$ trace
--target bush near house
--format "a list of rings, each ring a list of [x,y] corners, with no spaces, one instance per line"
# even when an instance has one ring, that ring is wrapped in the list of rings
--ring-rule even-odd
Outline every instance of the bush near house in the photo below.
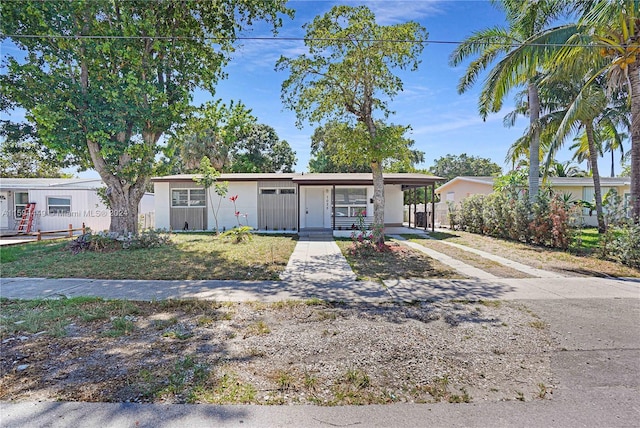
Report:
[[[554,248],[567,249],[572,240],[574,228],[577,224],[579,208],[567,201],[565,197],[548,190],[539,193],[534,203],[530,203],[526,193],[518,193],[506,191],[497,191],[489,195],[474,195],[465,199],[459,208],[451,207],[449,212],[451,224],[464,231]]]

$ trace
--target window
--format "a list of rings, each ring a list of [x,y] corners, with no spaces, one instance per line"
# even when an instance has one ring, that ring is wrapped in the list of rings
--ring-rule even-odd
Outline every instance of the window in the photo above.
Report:
[[[336,205],[366,205],[367,198],[366,195],[366,188],[344,188],[342,189],[336,189],[335,199],[336,201]]]
[[[272,188],[261,188],[260,190],[260,194],[263,195],[271,195],[282,194],[280,195],[288,194],[288,195],[297,193],[295,188],[278,188],[280,189]]]
[[[23,212],[26,208],[26,206],[29,201],[28,193],[26,192],[15,192],[15,218],[21,218],[23,214]]]
[[[62,215],[71,213],[71,197],[47,197],[47,213],[50,215]]]
[[[203,189],[173,189],[172,194],[171,207],[205,207],[206,203],[205,190]]]
[[[455,201],[455,192],[448,192],[446,196],[446,201]],[[466,195],[469,196],[469,194]]]
[[[366,217],[367,192],[365,188],[343,188],[335,190],[335,217],[355,217],[361,214]]]
[[[196,207],[204,207],[206,204],[205,194],[205,190],[203,189],[190,189],[189,194],[189,206]]]

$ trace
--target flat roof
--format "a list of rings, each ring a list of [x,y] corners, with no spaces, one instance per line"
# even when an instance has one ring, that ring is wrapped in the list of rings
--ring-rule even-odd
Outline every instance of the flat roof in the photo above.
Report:
[[[217,180],[230,182],[237,181],[290,181],[302,185],[373,185],[372,173],[223,173]],[[419,173],[384,173],[383,175],[385,184],[396,184],[408,187],[418,187],[430,185],[443,179],[436,176]],[[169,182],[192,181],[194,177],[198,177],[198,174],[182,174],[177,175],[158,177],[152,178],[151,182]]]

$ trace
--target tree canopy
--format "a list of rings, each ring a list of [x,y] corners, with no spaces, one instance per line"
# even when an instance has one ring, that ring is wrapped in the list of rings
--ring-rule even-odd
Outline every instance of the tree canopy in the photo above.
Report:
[[[262,124],[253,124],[246,129],[241,135],[238,143],[233,152],[233,161],[231,167],[231,171],[235,172],[256,173],[279,172],[293,172],[296,161],[295,153],[286,140],[280,140],[274,128],[270,126]]]
[[[61,155],[49,149],[39,141],[34,128],[27,124],[14,124],[3,120],[0,126],[0,137],[2,141],[0,145],[0,177],[7,178],[56,178],[71,177],[72,174],[65,173],[61,170],[73,162],[68,156]]]
[[[191,173],[197,171],[203,157],[208,158],[213,168],[220,172],[243,172],[247,173],[268,172],[292,172],[296,161],[295,154],[287,142],[279,139],[275,129],[267,125],[259,124],[249,108],[240,102],[227,105],[219,101],[203,105],[190,119],[185,126],[169,140],[167,152],[173,173]]]
[[[10,38],[20,52],[15,58],[7,54],[7,73],[0,77],[0,90],[7,101],[2,104],[3,109],[21,107],[27,110],[27,119],[37,125],[38,135],[44,143],[58,151],[76,154],[86,166],[93,166],[108,187],[107,194],[113,210],[125,214],[111,217],[110,230],[120,232],[135,232],[137,228],[137,206],[155,169],[160,137],[182,122],[192,109],[190,102],[197,87],[213,93],[216,82],[223,77],[222,67],[228,63],[237,33],[259,19],[268,22],[274,30],[281,25],[281,13],[289,13],[284,0],[260,1],[229,0],[223,8],[219,2],[167,0],[160,2],[113,0],[75,1],[6,1],[0,3],[0,30],[4,38]]]
[[[385,26],[377,24],[373,12],[365,6],[334,6],[329,12],[304,25],[307,52],[295,58],[280,57],[276,69],[289,71],[289,76],[282,85],[282,98],[284,105],[296,113],[299,125],[306,121],[317,123],[334,120],[345,125],[353,137],[352,144],[357,144],[356,150],[350,150],[346,156],[364,160],[370,165],[374,186],[374,224],[377,231],[384,227],[384,194],[383,163],[386,158],[398,152],[405,128],[387,125],[382,122],[391,113],[387,102],[403,89],[401,78],[393,74],[392,69],[416,69],[428,32],[417,23],[413,22]],[[380,243],[384,242],[384,237],[382,233],[375,239]]]
[[[371,171],[370,160],[365,152],[360,149],[360,141],[357,135],[357,130],[345,123],[329,122],[324,125],[316,128],[312,137],[311,148],[311,158],[309,164],[309,172],[324,173],[354,173]],[[396,151],[387,155],[383,162],[383,170],[391,172],[403,172],[414,171],[416,165],[424,161],[424,152],[410,148],[415,144],[413,140],[407,138],[403,135],[408,129],[396,126],[397,133],[392,138],[397,138]]]
[[[501,167],[490,159],[468,155],[465,153],[459,155],[448,154],[435,160],[433,166],[428,170],[435,175],[443,178],[448,181],[459,176],[499,176],[502,172]]]

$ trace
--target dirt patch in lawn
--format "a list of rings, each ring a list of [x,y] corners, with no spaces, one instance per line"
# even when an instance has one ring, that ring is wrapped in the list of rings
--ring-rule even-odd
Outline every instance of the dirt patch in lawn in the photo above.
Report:
[[[471,252],[442,243],[435,240],[427,239],[412,239],[412,241],[431,249],[442,253],[501,278],[530,278],[531,276],[525,273],[509,267]]]
[[[303,404],[335,405],[404,402],[469,402],[549,398],[552,385],[549,357],[552,346],[547,325],[521,304],[494,301],[399,304],[332,304],[316,300],[272,303],[158,302],[112,303],[94,300],[67,307],[57,320],[49,320],[41,332],[34,319],[46,312],[46,303],[26,306],[24,302],[3,301],[0,364],[0,400],[49,400],[107,402]]]
[[[414,249],[392,242],[387,241],[385,250],[381,252],[354,254],[352,250],[353,242],[349,240],[335,240],[355,273],[360,279],[374,281],[378,280],[424,278],[467,278],[448,266]]]
[[[449,234],[441,233],[434,235],[439,239],[445,239],[450,242],[457,243],[498,255],[533,267],[572,276],[619,277],[640,277],[640,270],[600,258],[596,255],[578,255],[565,251],[551,249],[529,245],[518,242],[502,240],[490,237],[458,231],[451,231]]]

